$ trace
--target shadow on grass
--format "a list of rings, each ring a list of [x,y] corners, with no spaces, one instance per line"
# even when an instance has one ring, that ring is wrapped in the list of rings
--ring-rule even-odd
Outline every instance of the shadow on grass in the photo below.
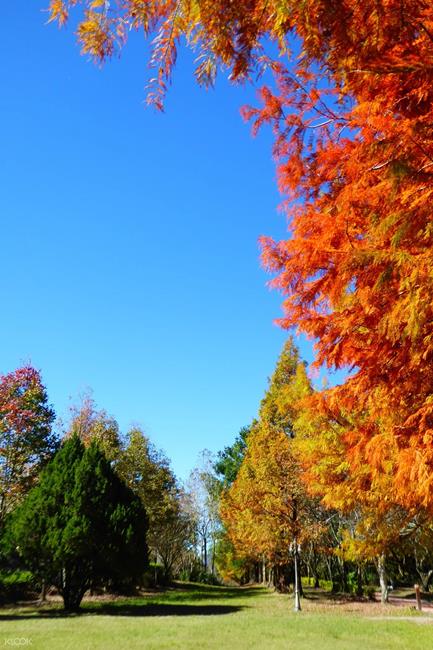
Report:
[[[58,603],[44,606],[37,606],[33,603],[24,605],[19,611],[8,610],[3,613],[0,608],[0,621],[11,620],[58,618],[88,615],[132,616],[138,617],[155,616],[198,616],[223,615],[238,612],[246,607],[242,604],[227,604],[226,600],[235,599],[241,602],[245,599],[264,595],[268,592],[260,587],[230,587],[212,586],[193,583],[175,583],[170,587],[163,591],[140,596],[102,601],[84,600],[78,613],[65,612]]]
[[[178,582],[161,594],[161,597],[168,601],[185,601],[231,599],[241,599],[266,595],[267,590],[261,587],[256,586],[250,587],[230,587],[212,586],[193,583],[180,583]]]
[[[131,617],[172,616],[205,616],[224,615],[234,613],[240,611],[245,608],[240,606],[220,605],[198,605],[168,604],[164,603],[160,604],[151,603],[145,604],[124,603],[120,604],[112,603],[106,603],[93,606],[85,603],[84,607],[77,612],[71,613],[58,608],[46,608],[34,609],[28,612],[7,613],[3,614],[0,611],[0,621],[23,620],[30,619],[34,620],[43,619],[53,619],[70,618],[91,615],[120,616]]]

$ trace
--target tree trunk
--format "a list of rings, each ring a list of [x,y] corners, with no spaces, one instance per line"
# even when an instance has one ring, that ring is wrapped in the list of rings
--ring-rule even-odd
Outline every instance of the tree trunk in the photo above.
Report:
[[[428,592],[431,579],[433,575],[433,568],[426,571],[424,570],[425,566],[423,559],[425,559],[425,555],[419,562],[418,555],[416,549],[414,554],[416,571],[421,579],[422,587],[424,592]],[[424,568],[423,566],[424,563]]]
[[[377,570],[378,572],[381,591],[381,603],[384,604],[388,603],[388,577],[386,572],[385,559],[385,555],[381,554],[377,560]]]
[[[269,588],[273,587],[275,590],[275,586],[274,567],[272,566],[269,567],[268,576],[268,588]]]
[[[294,611],[301,611],[300,592],[300,582],[301,580],[299,568],[299,560],[297,539],[295,536],[293,544],[294,546],[294,582]]]
[[[41,587],[40,596],[39,600],[41,604],[46,602],[47,598],[46,597],[47,591],[47,587],[45,579],[43,579],[42,582]]]
[[[78,571],[69,568],[63,568],[61,572],[60,590],[64,603],[64,610],[72,612],[77,612],[80,608],[80,604],[88,586],[87,577]]]
[[[320,586],[318,572],[318,557],[313,543],[311,543],[310,548],[308,567],[309,576],[309,580],[308,584],[310,585],[310,573],[313,578],[314,582],[314,589],[318,589]]]
[[[75,612],[79,611],[81,602],[84,595],[84,591],[71,589],[66,591],[63,595],[64,607],[65,610],[71,612]]]
[[[299,582],[299,592],[301,597],[304,597],[304,593],[302,581],[302,570],[301,572],[302,565],[299,554],[298,557],[298,562]]]
[[[347,593],[349,591],[348,587],[347,576],[347,567],[346,563],[343,558],[339,561],[341,580],[341,590],[343,593]]]
[[[357,567],[357,584],[356,593],[359,597],[363,595],[362,575],[362,569],[360,564],[358,564]]]
[[[431,579],[433,575],[433,569],[432,569],[427,572],[423,572],[417,568],[417,572],[421,580],[423,592],[429,592],[429,590]]]

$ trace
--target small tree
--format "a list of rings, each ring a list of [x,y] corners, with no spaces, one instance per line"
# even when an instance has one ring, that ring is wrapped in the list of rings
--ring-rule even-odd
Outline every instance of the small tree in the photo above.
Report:
[[[162,562],[165,580],[169,580],[176,565],[190,536],[190,525],[182,509],[182,496],[174,474],[170,466],[169,460],[162,451],[157,449],[154,445],[139,427],[135,427],[127,433],[125,446],[116,465],[116,472],[140,499],[148,516],[148,526],[147,541],[151,557],[157,562]]]
[[[215,460],[209,450],[203,450],[200,455],[198,464],[191,472],[187,484],[190,516],[194,526],[203,570],[215,574],[215,551],[216,539],[221,527],[219,515],[219,498],[221,490],[221,483],[214,473]]]
[[[42,383],[39,372],[30,366],[26,366],[8,374],[0,377],[0,528],[5,517],[23,498],[35,483],[42,467],[51,459],[57,447],[57,440],[51,429],[55,415],[53,409],[49,406],[46,391]]]
[[[140,500],[117,476],[103,453],[94,441],[86,449],[76,434],[66,441],[43,473],[39,483],[30,493],[10,519],[6,539],[9,549],[15,549],[24,564],[42,579],[58,588],[63,598],[65,610],[78,610],[84,593],[95,581],[112,580],[116,581],[140,575],[147,564],[147,547],[146,543],[147,517]]]

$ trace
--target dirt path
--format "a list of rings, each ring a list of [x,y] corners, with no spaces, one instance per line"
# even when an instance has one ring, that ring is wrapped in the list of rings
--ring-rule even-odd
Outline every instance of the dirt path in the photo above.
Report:
[[[395,596],[391,595],[389,598],[389,604],[394,606],[401,607],[412,608],[416,609],[416,598],[411,598]],[[433,603],[425,600],[421,600],[422,606],[422,611],[431,612],[433,613]],[[379,594],[378,600],[380,600],[380,596]]]

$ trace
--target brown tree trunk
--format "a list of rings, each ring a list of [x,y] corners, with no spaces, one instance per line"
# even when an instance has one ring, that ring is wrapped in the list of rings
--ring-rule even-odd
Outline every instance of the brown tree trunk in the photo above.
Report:
[[[47,593],[47,586],[44,578],[42,581],[42,582],[39,600],[41,604],[42,603],[45,603],[47,599],[46,597]]]
[[[363,595],[362,574],[362,568],[360,564],[358,564],[357,567],[357,583],[356,594],[359,598]]]
[[[274,567],[270,565],[269,567],[268,574],[268,588],[269,588],[273,587],[275,590],[275,584]]]

